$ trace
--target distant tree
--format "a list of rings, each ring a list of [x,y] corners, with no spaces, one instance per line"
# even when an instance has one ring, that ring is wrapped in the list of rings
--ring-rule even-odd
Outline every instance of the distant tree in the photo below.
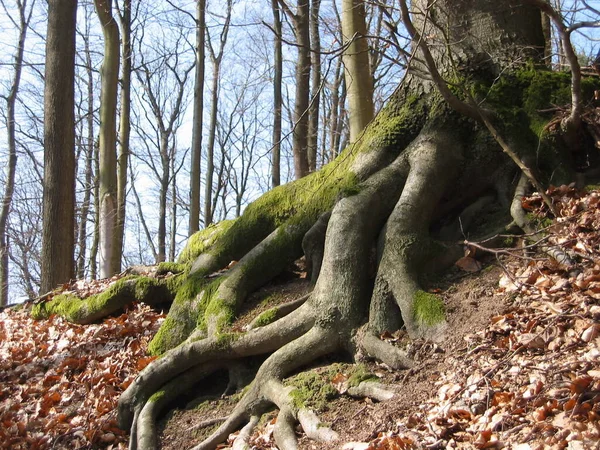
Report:
[[[282,129],[282,76],[283,72],[282,27],[282,22],[278,0],[271,0],[271,5],[273,17],[274,43],[273,41],[274,68],[273,87],[273,118],[272,141],[271,185],[273,187],[279,186],[281,182],[280,169]]]
[[[192,131],[191,165],[190,176],[190,200],[189,229],[188,233],[190,236],[194,233],[199,230],[200,220],[200,216],[201,166],[201,160],[203,129],[204,94],[205,74],[205,50],[206,20],[205,16],[206,4],[206,0],[197,0],[196,7],[196,17],[195,21],[196,29],[196,35],[195,52],[196,62],[194,86],[193,120]]]
[[[99,201],[100,213],[99,222],[100,240],[99,244],[100,254],[100,270],[99,274],[101,278],[110,277],[119,271],[120,265],[121,251],[118,246],[117,220],[118,216],[117,169],[117,158],[116,154],[117,138],[116,120],[120,49],[119,29],[112,13],[112,0],[94,0],[95,8],[101,23],[104,39],[104,58],[101,70],[101,88],[99,146],[100,169],[99,176]]]
[[[118,11],[119,22],[121,30],[121,80],[119,130],[119,150],[117,162],[117,213],[116,246],[118,250],[118,259],[115,255],[114,263],[116,272],[120,272],[124,242],[126,210],[126,197],[129,159],[130,153],[130,135],[131,127],[130,122],[131,94],[132,55],[131,32],[131,16],[132,0],[123,0],[122,8]]]
[[[15,52],[13,66],[13,77],[7,95],[0,95],[6,103],[6,121],[8,154],[6,172],[6,179],[0,212],[0,306],[8,305],[9,256],[7,228],[8,217],[11,209],[15,184],[15,177],[17,166],[17,148],[15,112],[21,79],[24,59],[25,42],[34,6],[35,0],[28,6],[28,0],[16,1],[18,18],[13,18],[9,13],[4,0],[0,0],[0,4],[7,15],[18,31],[18,40]]]
[[[204,223],[205,227],[211,224],[213,220],[212,194],[213,188],[214,158],[215,139],[218,114],[219,86],[221,67],[224,51],[230,28],[232,4],[232,0],[227,0],[224,21],[221,27],[218,48],[213,45],[213,39],[208,32],[207,37],[209,53],[212,65],[211,100],[211,105],[209,131],[207,149],[206,178],[204,204]]]
[[[309,26],[310,30],[311,58],[311,91],[309,107],[308,111],[309,115],[307,153],[308,165],[311,172],[316,169],[317,163],[318,134],[321,97],[321,51],[319,21],[319,13],[321,4],[321,0],[312,0],[311,4]]]
[[[48,22],[46,38],[46,55],[44,101],[44,174],[42,256],[41,291],[49,291],[61,283],[68,282],[74,275],[75,176],[74,139],[74,85],[75,41],[77,1],[48,0]]]

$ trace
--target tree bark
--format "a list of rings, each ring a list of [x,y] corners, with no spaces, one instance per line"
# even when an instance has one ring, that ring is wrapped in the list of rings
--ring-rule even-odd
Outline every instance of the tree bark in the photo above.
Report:
[[[317,154],[319,122],[321,91],[321,48],[320,44],[319,15],[321,0],[312,0],[310,12],[311,73],[311,92],[309,108],[308,140],[307,145],[307,157],[310,172],[316,170],[317,162]]]
[[[48,5],[48,24],[46,46],[46,59],[44,101],[44,194],[42,248],[42,268],[40,288],[43,293],[49,291],[58,285],[69,281],[74,276],[74,251],[75,215],[74,90],[75,39],[77,1],[67,2],[56,0],[49,0]]]
[[[110,277],[119,271],[120,263],[120,254],[118,246],[118,207],[119,203],[118,194],[117,163],[117,129],[116,120],[120,49],[119,29],[112,13],[112,0],[94,0],[95,8],[101,23],[104,39],[104,57],[101,69],[101,89],[100,112],[99,147],[100,169],[99,178],[100,234],[99,251],[100,255],[99,274],[101,278]]]

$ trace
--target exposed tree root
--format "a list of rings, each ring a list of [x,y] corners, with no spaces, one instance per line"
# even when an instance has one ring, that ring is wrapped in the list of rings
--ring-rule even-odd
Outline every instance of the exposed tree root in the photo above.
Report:
[[[567,267],[571,267],[574,263],[569,255],[556,246],[547,245],[542,242],[543,236],[543,232],[537,232],[531,224],[524,211],[521,202],[522,198],[526,196],[529,180],[525,174],[522,174],[516,187],[510,209],[511,215],[516,224],[526,233],[529,235],[532,241],[540,242],[538,248],[545,253],[556,260],[560,264]]]
[[[382,402],[387,401],[393,398],[395,394],[391,391],[385,388],[382,384],[378,382],[368,381],[364,381],[355,386],[349,388],[347,392],[350,396],[354,397],[369,398]]]
[[[248,423],[241,429],[238,435],[234,441],[232,446],[232,450],[250,450],[249,440],[254,430],[259,423],[260,417],[255,415],[250,418]]]
[[[280,305],[279,305],[268,310],[258,316],[249,323],[246,327],[246,332],[265,325],[265,317],[268,318],[268,323],[278,320],[294,311],[305,303],[309,298],[311,294],[307,294],[297,299]]]

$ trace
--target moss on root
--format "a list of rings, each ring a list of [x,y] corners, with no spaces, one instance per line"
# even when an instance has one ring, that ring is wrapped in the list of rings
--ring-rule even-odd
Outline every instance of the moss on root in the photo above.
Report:
[[[261,327],[269,324],[273,322],[277,319],[277,309],[276,311],[275,307],[264,312],[258,316],[255,322],[255,326],[257,327]]]
[[[413,313],[414,319],[419,326],[433,326],[442,322],[445,320],[445,308],[443,302],[439,296],[425,292],[419,289],[414,295],[413,308]]]
[[[235,220],[225,220],[215,224],[212,224],[208,227],[195,233],[189,237],[184,248],[177,259],[177,263],[182,264],[189,264],[196,258],[203,253],[209,250],[216,241],[234,224]]]
[[[129,303],[136,300],[143,301],[147,303],[158,303],[168,301],[174,297],[181,283],[182,278],[177,276],[160,279],[145,277],[128,276],[114,283],[107,289],[99,294],[95,294],[83,299],[71,293],[60,294],[53,297],[52,300],[34,305],[31,313],[34,318],[39,319],[46,318],[53,314],[57,314],[74,323],[89,323],[102,318],[107,315],[119,310]]]
[[[299,374],[287,380],[285,384],[294,388],[290,393],[294,407],[298,409],[303,408],[309,408],[318,411],[322,411],[326,410],[328,403],[339,395],[339,393],[332,384],[327,374],[320,374],[313,371],[307,371]]]

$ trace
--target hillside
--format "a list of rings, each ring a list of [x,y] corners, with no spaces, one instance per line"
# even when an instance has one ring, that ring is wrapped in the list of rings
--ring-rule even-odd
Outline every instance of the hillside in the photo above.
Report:
[[[564,265],[541,254],[522,237],[512,239],[511,247],[490,251],[469,244],[467,257],[441,278],[431,282],[430,289],[444,298],[450,330],[446,339],[438,343],[409,341],[402,332],[381,336],[390,342],[407,347],[416,364],[409,371],[393,371],[383,365],[367,361],[330,365],[327,359],[288,382],[307,391],[308,399],[321,418],[337,432],[341,440],[328,446],[301,437],[302,449],[388,450],[417,448],[449,448],[580,449],[595,448],[600,437],[600,212],[600,192],[582,192],[565,186],[549,190],[561,217],[551,222],[538,195],[523,200],[523,206],[543,229],[542,244],[560,249],[572,262]],[[98,324],[82,326],[70,324],[55,316],[39,322],[28,318],[28,304],[0,312],[0,448],[27,449],[127,448],[127,434],[117,428],[115,406],[119,395],[151,359],[144,354],[147,344],[165,315],[139,304]],[[236,394],[223,395],[228,385],[218,376],[211,380],[212,396],[196,398],[191,394],[161,423],[161,438],[164,449],[190,448],[202,439],[235,404]],[[253,295],[254,303],[262,309],[303,296],[310,287],[299,268]],[[351,392],[351,377],[358,375],[364,378],[378,378],[392,398],[378,403]],[[253,449],[274,449],[271,417],[263,417],[263,423],[250,439]],[[109,280],[102,283],[76,283],[63,289],[93,292],[105,288]],[[233,327],[240,329],[252,319],[249,313],[241,316]]]

